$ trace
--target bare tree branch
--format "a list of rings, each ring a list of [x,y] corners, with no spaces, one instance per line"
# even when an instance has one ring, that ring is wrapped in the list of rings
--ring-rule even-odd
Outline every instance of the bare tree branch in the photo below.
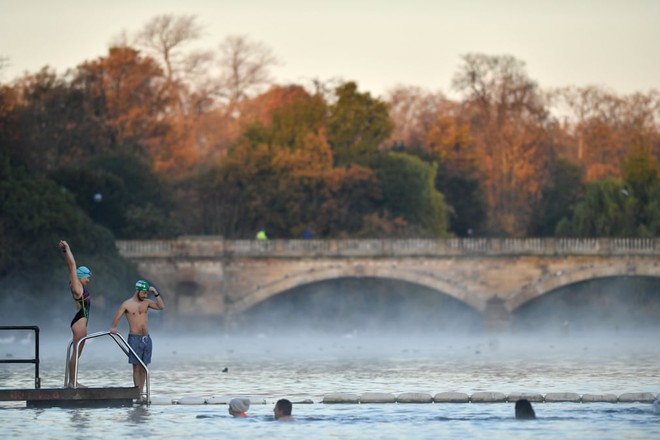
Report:
[[[251,92],[271,83],[272,79],[269,70],[272,66],[277,65],[278,61],[270,49],[261,43],[248,41],[247,36],[228,36],[220,46],[220,57],[219,64],[221,69],[220,78],[220,93],[229,100],[230,104],[235,104],[248,96]]]
[[[155,17],[147,23],[143,29],[135,36],[135,44],[162,63],[168,81],[172,82],[180,77],[200,75],[204,71],[207,62],[211,60],[212,56],[210,52],[198,51],[184,52],[184,47],[197,40],[202,36],[202,27],[197,23],[197,19],[194,15],[184,16],[176,16],[169,14]]]
[[[9,58],[5,56],[0,56],[0,77],[1,79],[3,75],[3,71],[7,69],[10,65]]]

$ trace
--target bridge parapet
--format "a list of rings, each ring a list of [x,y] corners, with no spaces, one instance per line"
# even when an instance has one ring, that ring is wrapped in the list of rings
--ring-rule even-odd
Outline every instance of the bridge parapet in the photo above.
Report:
[[[447,257],[536,255],[541,256],[573,256],[577,255],[598,256],[660,256],[660,239],[655,238],[512,238],[424,239],[386,239],[338,240],[334,239],[324,240],[226,240],[221,237],[183,237],[173,240],[117,240],[117,248],[125,258],[156,258],[179,257],[202,258],[241,257],[295,258],[300,257],[335,257],[424,256]]]

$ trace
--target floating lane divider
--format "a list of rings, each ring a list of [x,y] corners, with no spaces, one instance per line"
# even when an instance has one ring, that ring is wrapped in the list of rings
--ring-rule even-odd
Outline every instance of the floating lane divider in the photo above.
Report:
[[[362,404],[385,403],[494,403],[515,402],[521,399],[526,399],[532,402],[614,403],[652,403],[660,401],[660,395],[649,392],[641,392],[625,393],[620,395],[612,394],[582,394],[567,392],[555,392],[546,394],[521,392],[505,394],[498,392],[476,392],[471,395],[459,392],[443,392],[432,395],[427,393],[411,392],[406,392],[396,395],[391,393],[373,392],[366,392],[362,394],[346,393],[335,393],[324,395],[320,402],[326,404]],[[234,396],[214,396],[210,397],[188,396],[177,398],[158,396],[151,396],[151,405],[171,405],[175,404],[184,405],[227,405]],[[247,397],[252,405],[267,404],[276,402],[277,398],[266,398],[262,396],[249,396],[243,395],[239,397]],[[313,400],[308,398],[292,399],[294,404],[313,404]]]

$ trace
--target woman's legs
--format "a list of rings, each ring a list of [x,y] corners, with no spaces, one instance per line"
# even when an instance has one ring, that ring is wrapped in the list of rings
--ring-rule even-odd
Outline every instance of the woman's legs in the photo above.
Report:
[[[87,335],[87,319],[83,317],[74,323],[71,328],[72,329],[73,341],[71,356],[69,360],[69,371],[68,386],[73,388],[76,375],[76,358],[75,353],[78,342]],[[84,345],[84,342],[81,342],[78,354],[78,359],[82,353]],[[82,385],[78,384],[76,385],[79,387]]]

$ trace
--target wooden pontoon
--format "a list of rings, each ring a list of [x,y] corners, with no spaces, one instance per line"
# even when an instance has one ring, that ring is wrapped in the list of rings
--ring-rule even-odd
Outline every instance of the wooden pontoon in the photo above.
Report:
[[[0,401],[25,401],[28,408],[58,407],[74,408],[81,407],[121,407],[132,406],[135,400],[139,399],[139,387],[113,387],[111,388],[47,388],[25,389],[0,389]]]
[[[39,337],[40,331],[38,326],[0,326],[0,330],[11,331],[34,331],[35,354],[34,358],[24,359],[0,359],[0,363],[31,363],[35,365],[35,388],[25,389],[0,389],[0,401],[25,401],[28,407],[118,407],[131,406],[136,402],[140,404],[149,404],[150,398],[149,372],[147,367],[120,334],[115,334],[107,331],[90,334],[86,336],[74,347],[70,341],[67,352],[64,384],[69,382],[68,360],[74,355],[76,360],[76,373],[73,382],[77,384],[78,355],[81,343],[88,339],[104,336],[110,336],[127,356],[131,352],[135,355],[146,372],[146,395],[141,396],[138,386],[128,387],[100,387],[90,388],[84,387],[70,388],[66,387],[58,388],[41,388],[41,381],[39,375]]]

